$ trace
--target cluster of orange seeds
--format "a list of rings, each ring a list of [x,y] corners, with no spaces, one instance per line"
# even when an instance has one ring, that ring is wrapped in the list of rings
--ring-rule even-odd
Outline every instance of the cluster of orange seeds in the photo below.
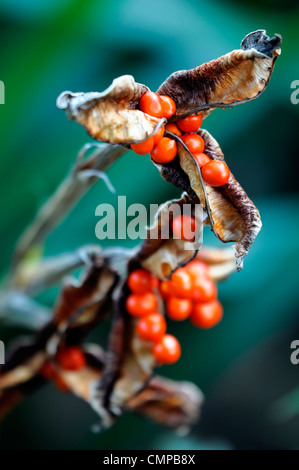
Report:
[[[139,317],[136,327],[138,336],[142,339],[153,343],[152,352],[156,360],[160,364],[171,364],[175,362],[180,358],[181,352],[181,348],[177,339],[172,335],[166,333],[167,326],[165,318],[162,314],[158,312],[158,300],[153,291],[159,289],[159,281],[147,271],[142,269],[138,269],[130,273],[128,277],[127,284],[132,293],[127,297],[126,304],[126,308],[129,314],[135,317]]]
[[[168,316],[174,320],[181,321],[190,318],[191,323],[196,326],[203,329],[207,329],[212,327],[219,323],[223,315],[223,309],[221,304],[217,299],[217,286],[210,277],[208,268],[206,264],[198,260],[190,261],[185,267],[176,270],[169,281],[162,281],[160,288],[160,292],[166,303],[166,311]]]
[[[158,163],[167,163],[173,160],[176,156],[178,151],[176,141],[168,137],[164,137],[165,129],[181,138],[186,145],[201,169],[203,179],[209,184],[213,186],[222,186],[226,184],[230,177],[230,170],[224,161],[212,160],[204,153],[205,145],[203,138],[195,133],[201,126],[203,119],[202,115],[192,114],[182,119],[178,119],[176,124],[170,123],[160,128],[154,136],[141,143],[131,145],[132,150],[138,154],[144,155],[150,153],[152,159]],[[153,92],[147,92],[141,98],[139,104],[140,110],[149,115],[160,118],[164,117],[168,119],[175,115],[176,111],[176,105],[171,97],[163,95],[159,95]]]
[[[158,290],[164,300],[167,316],[173,320],[180,321],[190,318],[191,323],[197,327],[204,329],[210,328],[219,323],[223,315],[223,309],[221,304],[217,299],[217,286],[210,277],[207,265],[195,259],[182,268],[177,269],[172,275],[170,280],[161,282],[149,272],[143,269],[138,269],[130,273],[127,283],[131,292],[126,300],[126,309],[129,314],[138,318],[136,329],[138,336],[142,339],[152,343],[152,353],[159,364],[172,364],[180,358],[181,352],[180,344],[174,336],[166,333],[167,325],[164,315],[158,311],[158,301],[157,294]]]

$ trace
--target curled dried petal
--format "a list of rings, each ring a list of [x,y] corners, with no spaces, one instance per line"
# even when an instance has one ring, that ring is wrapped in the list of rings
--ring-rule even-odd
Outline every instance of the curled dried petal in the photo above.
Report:
[[[84,126],[91,137],[97,140],[114,144],[130,144],[144,141],[156,132],[165,123],[165,119],[159,119],[151,116],[137,109],[138,104],[141,96],[149,90],[146,86],[135,82],[134,78],[128,74],[115,79],[109,87],[103,92],[75,93],[67,91],[62,93],[57,99],[57,104],[58,108],[66,110],[69,119],[75,120]]]

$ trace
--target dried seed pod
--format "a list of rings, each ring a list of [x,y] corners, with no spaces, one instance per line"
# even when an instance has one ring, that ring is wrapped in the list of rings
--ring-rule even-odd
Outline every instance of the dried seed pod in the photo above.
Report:
[[[201,408],[204,399],[200,390],[193,383],[187,382],[177,382],[158,376],[152,379],[144,390],[139,394],[132,398],[128,404],[128,408],[138,412],[162,424],[176,429],[179,431],[188,431],[191,425],[198,421]]]
[[[241,48],[233,51],[217,59],[190,70],[175,72],[160,86],[157,93],[171,97],[176,104],[176,115],[170,119],[173,121],[193,113],[200,113],[205,117],[216,107],[231,107],[257,98],[265,89],[269,82],[275,62],[280,53],[281,37],[277,35],[270,39],[264,30],[258,30],[247,35],[241,43]],[[179,157],[166,164],[155,164],[163,177],[185,191],[194,203],[200,201],[207,211],[213,231],[223,242],[236,241],[235,250],[238,270],[242,269],[243,260],[261,227],[261,221],[257,210],[237,181],[231,176],[227,184],[217,189],[208,185],[204,185],[196,163],[187,153],[185,148],[179,145]],[[111,86],[104,93],[77,94],[73,95],[67,92],[61,95],[58,100],[58,106],[67,110],[70,117],[82,123],[95,138],[115,143],[132,144],[131,129],[135,140],[143,140],[156,131],[161,122],[154,124],[150,132],[145,122],[144,135],[140,135],[143,120],[149,120],[149,116],[136,110],[139,98],[148,90],[144,85],[135,84],[133,77],[123,76],[115,80]],[[223,160],[223,156],[218,144],[206,131],[198,131],[199,135],[204,136],[206,143],[206,153],[213,159]],[[135,119],[137,112],[139,121],[137,127]],[[170,245],[168,252],[173,251]]]
[[[57,99],[57,104],[58,108],[66,110],[69,119],[75,120],[84,126],[88,132],[94,139],[115,144],[132,144],[146,140],[154,134],[166,121],[165,119],[159,119],[144,113],[137,108],[141,96],[149,90],[146,86],[136,83],[133,77],[129,75],[126,75],[116,78],[109,87],[102,92],[74,93],[67,91],[62,93]]]
[[[134,409],[151,417],[164,424],[175,427],[188,426],[198,414],[201,398],[199,390],[160,379],[152,379],[156,363],[149,343],[140,339],[136,332],[136,319],[128,315],[125,308],[125,302],[129,292],[126,282],[127,273],[139,267],[146,268],[161,279],[167,279],[174,270],[188,262],[196,255],[204,219],[208,218],[215,235],[224,242],[234,241],[238,269],[242,268],[243,259],[261,227],[259,213],[232,174],[224,186],[215,188],[204,183],[198,165],[183,142],[179,138],[178,157],[166,164],[156,164],[163,178],[185,191],[180,200],[167,202],[159,212],[153,226],[149,228],[145,242],[136,251],[95,256],[84,279],[76,284],[72,283],[65,286],[57,304],[53,320],[29,343],[18,345],[6,364],[0,368],[0,416],[26,394],[45,383],[40,369],[49,356],[54,364],[55,375],[65,384],[68,390],[87,401],[103,419],[103,424],[107,426],[123,411]],[[177,104],[177,112],[171,121],[199,111],[205,118],[215,107],[230,107],[256,98],[267,87],[276,59],[280,52],[281,37],[277,35],[270,40],[262,29],[246,36],[239,49],[190,71],[181,71],[170,76],[157,92],[172,97]],[[127,145],[145,140],[156,132],[165,123],[165,119],[158,119],[137,110],[139,101],[148,88],[135,82],[132,76],[123,76],[115,80],[109,88],[102,93],[64,93],[58,98],[57,106],[66,110],[69,118],[80,122],[95,139],[111,143]],[[114,307],[110,340],[107,355],[97,348],[82,346],[87,363],[77,371],[64,371],[55,360],[55,353],[66,345],[81,345],[84,337]],[[171,218],[163,219],[163,213],[167,214],[174,202],[180,206],[190,202],[193,211],[199,203],[206,209],[199,221],[199,229],[196,235],[196,243],[186,247],[185,241],[162,237],[163,229],[170,225]],[[218,281],[233,271],[231,256],[215,256],[210,251],[204,260],[210,265],[210,275]],[[224,160],[219,146],[207,131],[201,130],[197,133],[205,140],[205,152],[211,160]],[[155,230],[157,237],[151,237]]]
[[[231,173],[229,181],[224,186],[218,187],[214,187],[207,184],[202,180],[200,168],[195,159],[181,140],[178,144],[178,161],[169,163],[166,165],[161,164],[156,165],[165,180],[174,184],[179,187],[186,186],[186,176],[189,181],[189,186],[187,190],[189,197],[194,198],[195,195],[204,208],[208,216],[213,231],[218,238],[224,242],[236,242],[234,247],[235,251],[237,270],[242,269],[244,258],[248,252],[262,225],[258,210]],[[210,159],[224,161],[224,157],[219,145],[213,137],[205,130],[199,130],[198,133],[205,141],[205,152]]]
[[[190,197],[184,192],[180,199],[172,200],[167,202],[160,207],[153,224],[147,231],[147,236],[136,255],[136,261],[140,263],[143,268],[147,269],[160,279],[165,280],[169,278],[174,270],[190,261],[195,256],[197,251],[201,246],[201,241],[203,225],[205,217],[203,213]],[[176,212],[180,215],[188,205],[191,212],[196,215],[198,226],[194,242],[187,242],[183,240],[173,238],[171,231],[172,222]]]
[[[271,39],[267,36],[265,30],[258,30],[247,35],[241,43],[241,49],[235,50],[218,58],[193,69],[175,72],[159,87],[157,94],[168,95],[175,101],[177,110],[174,120],[193,113],[200,112],[205,118],[215,107],[231,107],[255,99],[264,91],[268,84],[272,73],[275,61],[280,53],[281,37],[277,34]]]
[[[11,387],[28,381],[34,377],[39,371],[49,355],[54,356],[60,343],[80,344],[88,332],[107,314],[107,310],[111,307],[111,295],[118,277],[115,272],[111,271],[102,258],[96,258],[81,281],[76,284],[70,281],[65,286],[58,301],[53,320],[47,325],[30,341],[16,343],[5,363],[0,369],[0,389]]]
[[[152,378],[156,365],[151,349],[151,343],[141,340],[136,333],[136,319],[128,315],[125,310],[125,299],[128,294],[128,288],[125,282],[117,284],[118,275],[113,271],[117,265],[122,278],[126,279],[127,265],[132,270],[143,260],[156,254],[163,257],[163,241],[152,240],[148,238],[143,246],[133,252],[114,253],[110,250],[102,253],[103,257],[94,257],[82,280],[76,286],[73,282],[66,284],[60,295],[53,321],[30,343],[17,346],[0,373],[0,416],[4,415],[25,396],[46,383],[45,379],[41,374],[41,366],[49,356],[55,372],[54,383],[63,384],[66,390],[85,400],[101,418],[102,426],[109,427],[122,412],[134,410],[147,416],[163,424],[177,429],[188,428],[198,417],[202,396],[198,388],[191,384],[177,383],[160,378]],[[67,344],[81,344],[83,337],[106,313],[105,292],[109,298],[113,294],[115,301],[115,313],[112,320],[112,327],[109,348],[106,353],[96,345],[83,344],[81,347],[85,355],[86,365],[75,371],[63,370],[55,358],[55,351]],[[217,251],[216,256],[209,249],[205,257],[206,262],[212,259],[213,266],[221,265],[232,257]],[[158,215],[155,222],[161,229],[163,219]],[[179,265],[181,258],[173,253],[173,257]],[[180,201],[187,202],[189,198],[185,195]],[[175,244],[181,240],[172,240]],[[115,267],[112,271],[110,264]]]

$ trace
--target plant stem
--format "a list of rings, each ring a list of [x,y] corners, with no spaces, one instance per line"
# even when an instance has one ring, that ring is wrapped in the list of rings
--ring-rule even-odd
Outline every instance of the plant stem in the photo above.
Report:
[[[14,271],[26,255],[30,249],[39,244],[57,227],[81,198],[99,179],[103,179],[111,190],[111,186],[107,177],[104,172],[120,157],[128,150],[120,145],[102,144],[87,144],[82,148],[74,165],[70,172],[58,187],[56,191],[39,209],[33,221],[25,231],[19,240],[15,249],[12,260],[12,271]],[[92,146],[98,147],[86,160],[84,157],[87,151]]]

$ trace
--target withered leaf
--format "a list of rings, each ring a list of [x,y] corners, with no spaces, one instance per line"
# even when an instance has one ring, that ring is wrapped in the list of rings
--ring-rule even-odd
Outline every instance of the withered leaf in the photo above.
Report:
[[[62,93],[57,99],[57,104],[58,108],[66,110],[69,119],[75,120],[84,126],[88,132],[94,139],[115,144],[130,144],[144,141],[152,135],[165,123],[165,119],[159,119],[144,113],[137,108],[141,96],[149,90],[146,86],[135,82],[134,78],[128,74],[115,79],[109,87],[102,92],[74,93],[67,91]]]
[[[177,110],[174,120],[178,118],[192,113],[199,112],[205,117],[216,107],[231,107],[255,99],[264,91],[268,84],[272,73],[275,61],[280,53],[281,37],[277,34],[271,39],[267,36],[265,30],[258,30],[247,35],[241,43],[241,48],[224,55],[219,58],[203,64],[193,69],[174,72],[160,87],[156,93],[170,96],[176,103]]]

